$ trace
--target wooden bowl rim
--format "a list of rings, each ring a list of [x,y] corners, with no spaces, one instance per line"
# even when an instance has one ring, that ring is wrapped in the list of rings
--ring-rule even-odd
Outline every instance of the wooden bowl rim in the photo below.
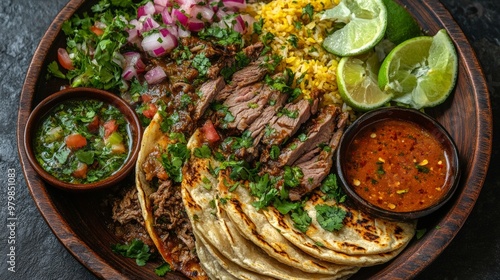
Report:
[[[475,105],[478,113],[475,117],[478,126],[477,131],[475,153],[467,174],[461,178],[469,178],[461,193],[456,194],[455,201],[450,209],[437,225],[441,230],[431,230],[420,240],[417,249],[407,253],[405,260],[398,261],[399,256],[385,267],[371,277],[378,279],[397,279],[414,277],[432,262],[452,240],[464,223],[471,211],[478,197],[486,176],[492,147],[492,111],[484,75],[470,44],[456,22],[440,2],[432,0],[425,0],[420,2],[428,11],[436,16],[442,26],[451,34],[454,41],[464,42],[465,46],[459,50],[459,61],[464,62],[466,73],[477,92],[482,93],[474,95]],[[105,279],[114,279],[129,278],[118,269],[109,265],[107,261],[97,254],[84,242],[78,237],[61,215],[51,200],[42,180],[33,173],[23,149],[23,132],[25,128],[27,118],[33,106],[35,87],[50,46],[60,31],[62,23],[73,15],[86,0],[70,0],[58,14],[41,40],[34,54],[27,73],[20,97],[20,104],[32,104],[27,108],[19,107],[17,131],[18,151],[26,180],[31,195],[37,207],[51,229],[59,240],[75,258],[98,277]],[[458,209],[465,214],[455,213]]]

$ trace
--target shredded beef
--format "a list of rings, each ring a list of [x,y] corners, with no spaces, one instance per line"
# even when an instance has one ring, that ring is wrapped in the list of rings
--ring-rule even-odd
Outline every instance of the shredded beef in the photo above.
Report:
[[[108,225],[117,237],[125,243],[129,243],[136,239],[138,239],[149,246],[154,252],[155,246],[144,226],[144,221],[137,195],[137,190],[134,186],[124,187],[122,191],[115,195],[111,196],[108,200],[108,202],[111,207],[112,218],[114,223]]]

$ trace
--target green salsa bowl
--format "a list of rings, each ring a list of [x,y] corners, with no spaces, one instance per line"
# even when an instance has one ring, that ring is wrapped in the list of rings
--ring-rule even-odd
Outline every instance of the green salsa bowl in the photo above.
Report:
[[[30,114],[24,133],[25,143],[24,147],[30,163],[36,172],[52,186],[67,190],[78,191],[100,189],[115,185],[125,178],[134,169],[141,143],[142,133],[140,121],[134,110],[122,99],[116,95],[105,91],[91,88],[68,88],[52,94],[38,104]]]

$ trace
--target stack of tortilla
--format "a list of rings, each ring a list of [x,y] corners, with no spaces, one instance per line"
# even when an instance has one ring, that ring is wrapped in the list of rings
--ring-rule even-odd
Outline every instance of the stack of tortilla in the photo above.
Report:
[[[215,279],[346,279],[363,267],[376,265],[389,261],[402,251],[415,234],[415,223],[394,222],[374,218],[346,205],[337,205],[345,210],[347,214],[342,229],[330,232],[322,228],[315,219],[316,215],[315,205],[322,204],[334,205],[335,201],[323,201],[323,195],[319,190],[312,194],[304,208],[313,220],[308,230],[304,233],[294,228],[290,215],[283,215],[273,207],[258,210],[251,204],[257,199],[250,195],[248,187],[244,183],[231,192],[226,185],[232,181],[223,169],[216,176],[208,169],[217,167],[218,163],[214,159],[199,158],[192,156],[183,169],[182,198],[196,238],[196,250],[202,267],[210,278]],[[192,151],[202,145],[200,132],[196,131],[187,144]]]

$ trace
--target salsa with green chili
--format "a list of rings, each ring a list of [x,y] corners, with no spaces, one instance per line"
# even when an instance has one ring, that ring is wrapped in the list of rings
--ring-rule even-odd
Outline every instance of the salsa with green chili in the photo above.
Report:
[[[60,180],[70,183],[83,184],[98,182],[112,175],[122,167],[128,157],[130,149],[130,136],[129,125],[121,112],[114,106],[98,100],[70,100],[58,105],[45,116],[36,132],[34,141],[35,153],[37,160],[44,170]]]

